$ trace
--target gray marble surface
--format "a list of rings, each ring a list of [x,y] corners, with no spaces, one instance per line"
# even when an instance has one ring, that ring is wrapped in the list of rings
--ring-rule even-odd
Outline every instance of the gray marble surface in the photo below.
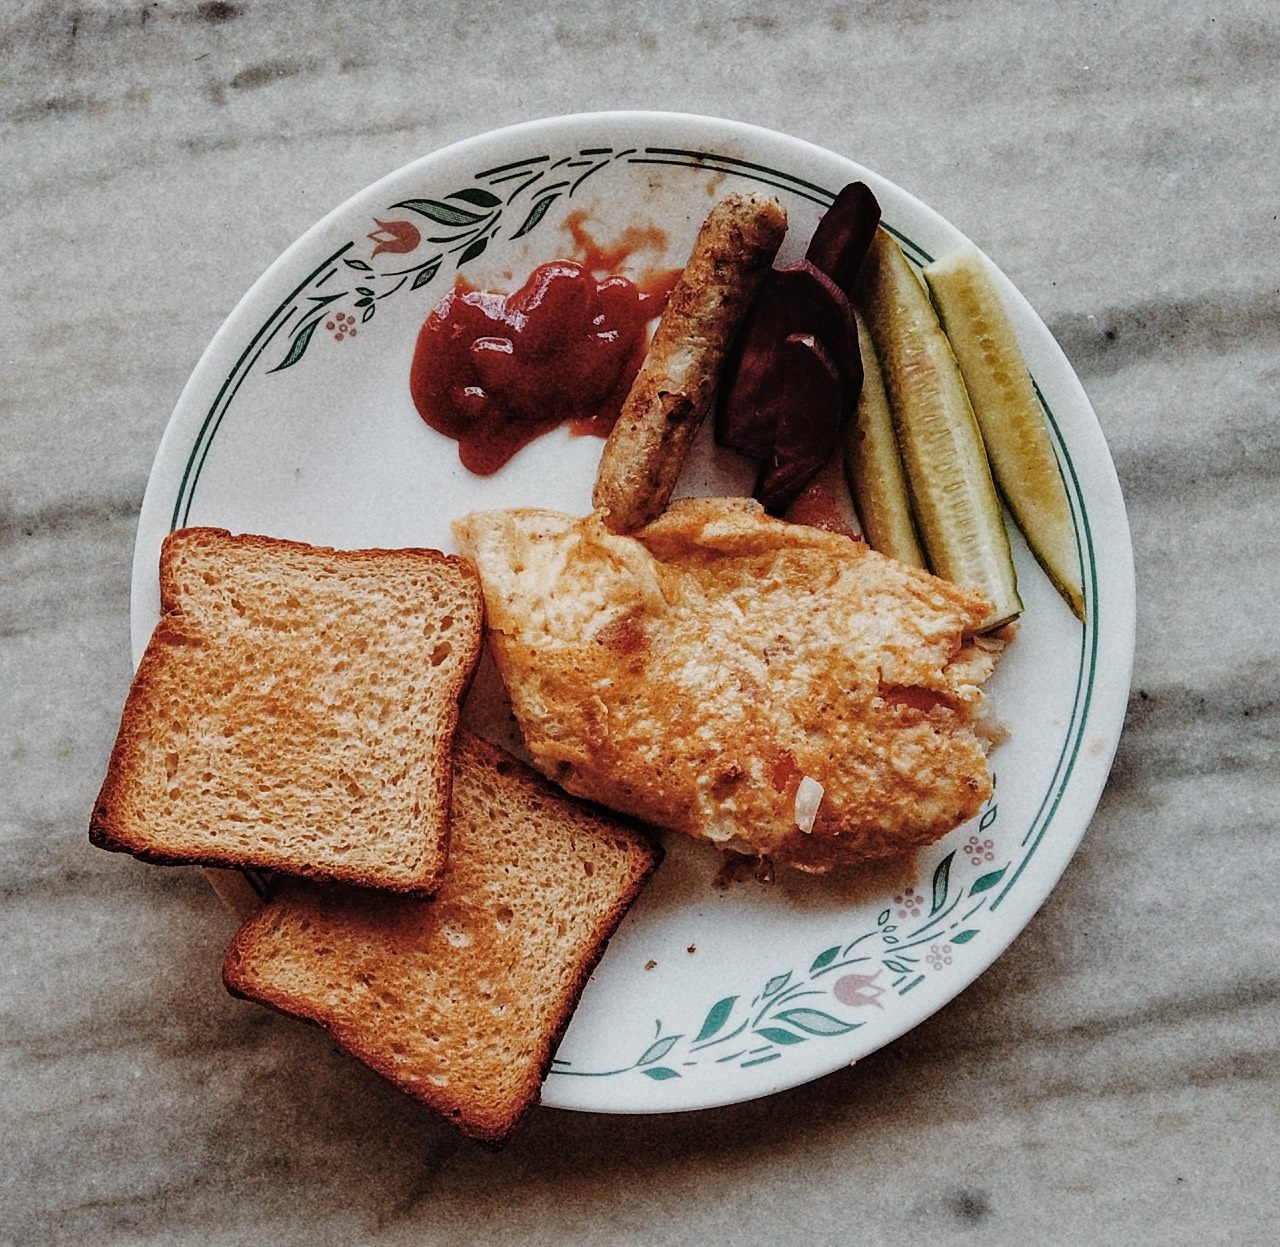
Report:
[[[0,415],[0,1241],[18,1243],[1067,1243],[1265,1242],[1280,1219],[1277,967],[1277,633],[1280,328],[1277,105],[1280,17],[1269,0],[1210,6],[1175,0],[1111,4],[914,0],[809,5],[606,3],[158,3],[7,3],[0,14],[0,190],[6,210]],[[1085,381],[1113,450],[1134,525],[1140,600],[1134,693],[1112,780],[1081,851],[1043,910],[995,967],[939,1015],[859,1066],[763,1102],[672,1118],[595,1117],[542,1110],[498,1156],[467,1145],[312,1031],[226,998],[217,974],[232,922],[196,872],[153,869],[90,849],[84,832],[130,676],[127,617],[132,534],[151,459],[182,383],[225,314],[266,265],[317,217],[378,176],[451,140],[526,117],[622,106],[671,108],[747,119],[825,144],[882,172],[939,209],[991,253],[1041,312]]]

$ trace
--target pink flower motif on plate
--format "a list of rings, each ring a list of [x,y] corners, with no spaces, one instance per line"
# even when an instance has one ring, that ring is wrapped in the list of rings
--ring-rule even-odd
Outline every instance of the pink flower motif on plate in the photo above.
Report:
[[[894,903],[897,908],[897,915],[899,919],[914,918],[920,918],[924,901],[922,896],[917,893],[913,887],[909,887],[902,893],[894,896]]]
[[[926,959],[936,972],[953,963],[952,952],[950,944],[933,944]]]
[[[355,337],[357,332],[355,317],[340,311],[325,323],[325,328],[332,333],[336,341],[342,341],[346,337]]]
[[[981,838],[974,834],[965,843],[962,850],[969,858],[971,865],[976,866],[980,865],[983,861],[990,862],[994,860],[994,840]]]
[[[418,246],[421,236],[419,231],[412,223],[404,221],[385,221],[374,217],[375,222],[379,228],[366,237],[376,244],[371,257],[375,258],[382,253],[402,254],[412,251]]]
[[[884,994],[885,989],[875,984],[880,971],[872,975],[848,974],[837,979],[832,988],[833,995],[842,1004],[852,1007],[870,1007],[883,1008],[878,998]]]

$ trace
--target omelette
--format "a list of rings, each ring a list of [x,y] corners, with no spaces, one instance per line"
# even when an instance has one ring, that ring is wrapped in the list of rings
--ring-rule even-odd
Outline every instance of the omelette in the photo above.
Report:
[[[531,509],[471,513],[454,530],[480,572],[495,658],[533,765],[567,790],[652,824],[805,871],[823,873],[842,863],[896,856],[931,843],[975,814],[992,792],[981,720],[982,686],[995,667],[1000,642],[972,635],[989,608],[985,597],[884,556],[848,536],[771,518],[747,499],[680,499],[658,518],[628,536],[609,531],[598,514],[582,518]]]

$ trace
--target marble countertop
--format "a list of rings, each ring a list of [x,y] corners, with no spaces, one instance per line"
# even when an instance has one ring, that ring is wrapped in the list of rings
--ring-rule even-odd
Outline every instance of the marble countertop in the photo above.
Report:
[[[1280,305],[1275,84],[1280,74],[1280,15],[1264,0],[1209,7],[1177,0],[1030,6],[999,0],[792,5],[609,3],[370,5],[29,1],[0,13],[0,167],[7,224],[0,408],[0,1118],[0,1241],[16,1243],[898,1243],[1261,1242],[1279,1219],[1280,1070],[1276,924],[1266,916],[1280,864],[1276,597],[1280,596]],[[1138,649],[1129,719],[1110,784],[1082,848],[1043,910],[991,971],[928,1022],[856,1067],[764,1101],[673,1117],[604,1117],[540,1110],[496,1156],[469,1145],[335,1049],[323,1035],[227,998],[218,971],[232,921],[196,871],[159,870],[89,848],[85,830],[130,676],[127,602],[134,528],[150,463],[180,387],[225,314],[273,258],[320,215],[377,177],[449,141],[530,116],[635,106],[746,119],[825,144],[911,189],[986,248],[1040,311],[1080,374],[1111,444],[1131,515],[1139,583]]]

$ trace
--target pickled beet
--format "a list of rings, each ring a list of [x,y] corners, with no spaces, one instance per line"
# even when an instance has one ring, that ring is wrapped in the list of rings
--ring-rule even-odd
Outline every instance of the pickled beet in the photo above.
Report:
[[[874,196],[862,183],[845,186],[823,218],[810,243],[805,260],[774,269],[765,280],[727,366],[717,398],[716,441],[751,458],[764,459],[755,495],[774,514],[785,509],[835,451],[843,422],[852,412],[861,389],[863,372],[849,292],[879,222],[880,210]]]

